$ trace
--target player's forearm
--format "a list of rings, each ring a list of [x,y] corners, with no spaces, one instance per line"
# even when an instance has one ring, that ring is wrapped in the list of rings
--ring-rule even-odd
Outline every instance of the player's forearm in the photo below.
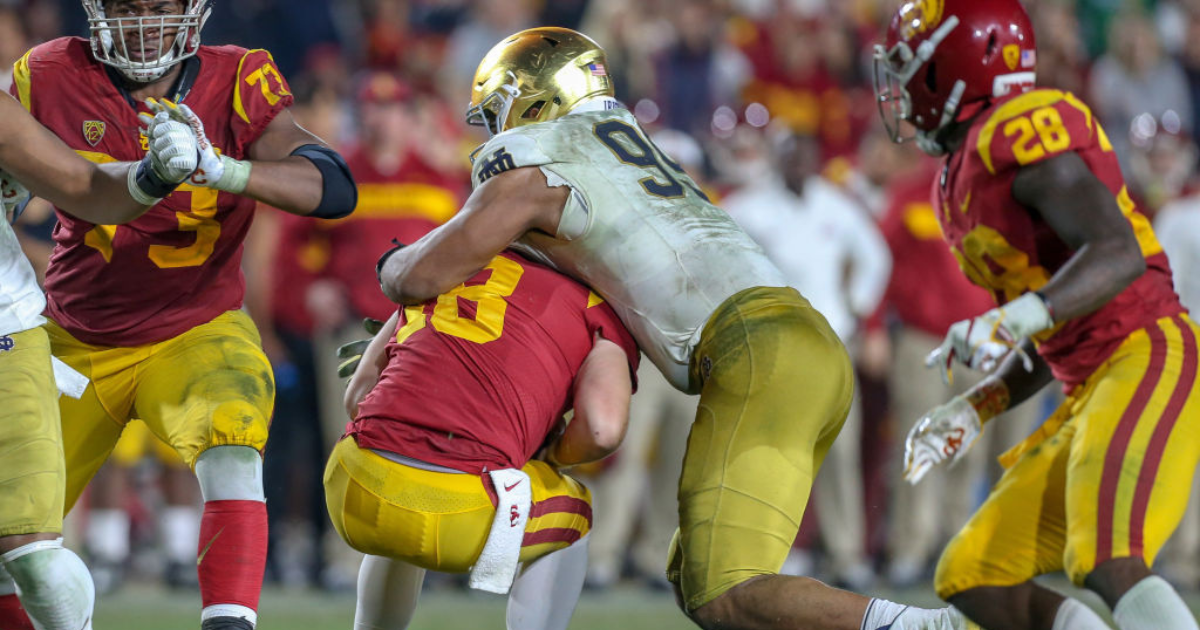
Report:
[[[1136,241],[1132,239],[1116,238],[1083,245],[1039,292],[1043,295],[1055,322],[1063,322],[1092,313],[1114,298],[1145,272],[1146,264]]]
[[[311,214],[319,205],[323,197],[323,176],[316,166],[303,157],[292,156],[282,160],[250,162],[250,176],[243,194],[261,202],[290,213],[305,216]]]
[[[995,372],[970,389],[964,396],[979,414],[981,422],[986,422],[1025,401],[1041,390],[1054,379],[1048,364],[1037,353],[1033,343],[1029,340],[1024,340],[1020,348],[1033,360],[1033,371],[1027,370],[1022,358],[1014,351]]]
[[[140,217],[149,207],[131,197],[128,180],[130,170],[139,168],[137,163],[117,163],[92,166],[88,176],[78,180],[83,185],[39,181],[37,177],[31,178],[27,186],[34,195],[44,198],[76,217],[93,223],[110,225],[126,223]]]

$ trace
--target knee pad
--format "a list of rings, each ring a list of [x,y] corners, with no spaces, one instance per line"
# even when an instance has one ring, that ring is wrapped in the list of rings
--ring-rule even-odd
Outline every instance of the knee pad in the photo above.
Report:
[[[256,449],[246,446],[216,446],[204,451],[196,458],[195,471],[204,501],[243,500],[265,502],[262,475],[262,458]]]
[[[0,556],[0,561],[16,583],[22,605],[38,626],[49,629],[68,628],[84,628],[89,630],[95,595],[94,585],[87,567],[73,552],[62,547],[62,538],[30,543]]]

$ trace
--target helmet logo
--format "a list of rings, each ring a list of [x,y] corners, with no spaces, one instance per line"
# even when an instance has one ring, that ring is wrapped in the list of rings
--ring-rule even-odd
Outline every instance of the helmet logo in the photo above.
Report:
[[[938,26],[942,19],[944,6],[942,0],[913,0],[900,9],[900,22],[899,35],[905,41],[909,41],[916,35],[924,33],[930,29]]]
[[[1019,61],[1021,56],[1019,45],[1015,44],[1008,44],[1003,47],[1002,52],[1003,58],[1010,71],[1016,70]]]
[[[106,126],[105,122],[92,120],[83,121],[83,134],[86,140],[92,147],[96,147],[100,142],[105,134]]]

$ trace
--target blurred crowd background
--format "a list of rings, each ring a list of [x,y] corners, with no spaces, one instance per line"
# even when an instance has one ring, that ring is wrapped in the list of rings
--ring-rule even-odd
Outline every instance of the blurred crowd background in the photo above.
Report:
[[[1052,409],[1060,393],[1052,389],[990,425],[966,463],[911,488],[900,479],[904,434],[922,413],[972,384],[963,371],[950,387],[921,365],[951,323],[992,308],[992,296],[967,284],[942,241],[928,193],[938,165],[910,145],[892,145],[877,123],[869,55],[897,1],[893,0],[218,0],[203,39],[271,50],[292,87],[300,123],[345,153],[360,185],[360,207],[348,220],[317,222],[262,208],[246,248],[247,301],[276,370],[278,396],[265,470],[272,535],[268,581],[330,589],[353,588],[354,558],[329,530],[320,480],[326,456],[346,423],[333,348],[361,335],[361,317],[387,318],[393,307],[378,290],[373,265],[393,237],[409,242],[453,215],[469,191],[467,155],[485,138],[462,123],[475,66],[489,47],[508,34],[537,24],[582,29],[606,48],[617,92],[655,140],[752,234],[843,337],[859,368],[860,393],[850,421],[822,471],[806,521],[785,569],[859,589],[882,583],[903,587],[928,579],[938,554],[1001,472],[995,456],[1016,443]],[[1089,103],[1111,137],[1140,210],[1155,218],[1186,305],[1200,306],[1200,227],[1200,199],[1195,179],[1200,99],[1200,0],[1039,0],[1026,3],[1038,36],[1038,83],[1076,93]],[[651,367],[642,370],[627,442],[613,458],[577,473],[593,489],[596,515],[588,586],[600,590],[626,579],[665,589],[662,570],[675,519],[675,485],[695,401],[670,389]],[[198,497],[190,474],[134,422],[111,465],[72,520],[102,590],[118,588],[124,578],[163,575],[172,586],[191,587]],[[32,45],[65,34],[87,36],[82,10],[76,0],[0,1],[0,67],[8,68]],[[1191,514],[1163,558],[1165,575],[1185,589],[1200,587],[1200,528],[1193,498]],[[43,207],[29,211],[19,226],[32,258],[45,262],[55,218]]]

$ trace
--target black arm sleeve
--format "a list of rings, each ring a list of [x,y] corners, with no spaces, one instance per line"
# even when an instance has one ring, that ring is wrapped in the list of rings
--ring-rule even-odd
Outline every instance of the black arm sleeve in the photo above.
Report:
[[[313,163],[321,173],[323,181],[322,198],[317,208],[307,216],[326,219],[337,219],[350,215],[357,205],[358,191],[348,165],[339,153],[329,148],[315,144],[307,144],[296,149],[290,155],[304,157]]]

